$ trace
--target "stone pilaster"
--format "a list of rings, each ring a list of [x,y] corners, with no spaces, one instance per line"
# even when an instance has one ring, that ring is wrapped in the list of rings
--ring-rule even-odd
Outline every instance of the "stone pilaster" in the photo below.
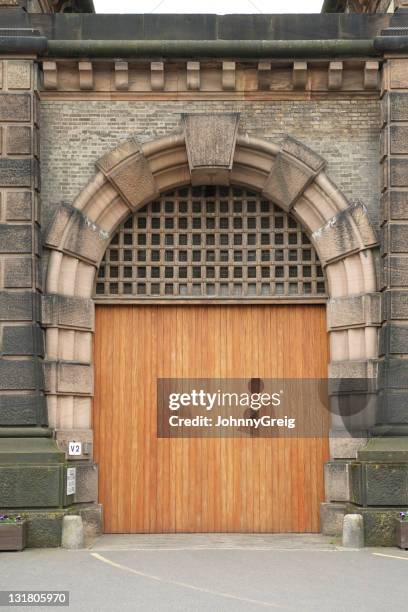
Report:
[[[5,37],[9,46],[18,49],[17,55],[0,56],[0,486],[0,512],[18,512],[28,519],[28,537],[31,545],[59,545],[62,513],[77,499],[83,501],[90,496],[90,487],[81,489],[77,495],[67,492],[65,455],[58,448],[49,428],[44,391],[44,334],[41,326],[42,300],[40,214],[39,104],[37,92],[37,64],[33,57],[46,40],[33,32],[29,35],[8,31]],[[86,482],[91,482],[93,475],[84,472]],[[16,1],[15,12],[22,9],[22,4]],[[26,44],[18,47],[20,34]],[[38,533],[42,531],[43,537],[39,540]],[[28,49],[25,57],[23,47]]]
[[[1,292],[0,297],[0,426],[43,426],[47,424],[42,363],[44,352],[43,332],[40,326],[42,285],[40,267],[40,240],[39,195],[40,187],[39,156],[39,117],[38,110],[36,64],[30,59],[0,59],[0,271]]]
[[[395,545],[395,519],[407,504],[408,458],[408,107],[408,57],[387,56],[383,65],[381,102],[382,110],[381,141],[380,146],[382,187],[381,192],[381,244],[380,281],[381,303],[378,373],[378,396],[375,426],[370,429],[373,436],[357,454],[357,460],[345,465],[328,464],[326,468],[331,472],[331,485],[326,492],[327,499],[339,502],[337,511],[329,504],[324,504],[323,511],[327,514],[331,511],[327,525],[334,528],[340,522],[342,512],[361,513],[364,518],[365,539],[366,545]],[[382,31],[384,36],[403,36],[406,28]]]
[[[377,417],[378,431],[385,435],[403,433],[408,429],[408,237],[408,58],[389,58],[383,67],[382,124],[381,152],[382,176],[381,220],[382,228],[381,246],[382,266],[381,290],[382,294],[382,324],[380,336],[379,389],[379,408]]]

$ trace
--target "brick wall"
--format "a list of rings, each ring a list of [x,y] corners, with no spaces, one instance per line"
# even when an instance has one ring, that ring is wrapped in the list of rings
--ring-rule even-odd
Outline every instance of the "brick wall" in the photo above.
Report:
[[[42,101],[42,180],[43,226],[46,230],[55,209],[61,201],[71,202],[94,174],[94,163],[100,156],[131,135],[135,135],[141,140],[148,140],[166,135],[178,129],[180,122],[180,114],[184,112],[241,112],[240,128],[251,135],[279,142],[284,134],[292,135],[311,147],[328,161],[328,174],[350,199],[360,199],[367,205],[373,222],[377,226],[379,193],[379,138],[380,114],[378,101],[361,100],[242,102],[196,102],[174,101],[157,102],[115,101]]]

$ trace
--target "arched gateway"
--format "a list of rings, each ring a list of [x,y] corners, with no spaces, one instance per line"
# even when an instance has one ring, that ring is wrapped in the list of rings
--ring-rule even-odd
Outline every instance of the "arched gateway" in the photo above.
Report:
[[[377,357],[378,298],[373,248],[378,243],[362,203],[349,203],[324,173],[324,160],[298,141],[287,137],[281,146],[240,133],[238,115],[185,115],[180,133],[140,145],[131,139],[97,161],[98,173],[73,203],[59,208],[46,242],[51,251],[47,275],[46,334],[46,366],[50,425],[60,430],[80,430],[91,438],[92,425],[94,300],[119,303],[142,302],[141,306],[99,307],[97,319],[95,411],[96,457],[100,464],[101,494],[108,531],[318,531],[317,507],[322,498],[323,463],[328,457],[327,441],[269,440],[161,440],[158,447],[154,432],[155,378],[326,377],[327,346],[321,307],[303,304],[327,302],[327,326],[330,336],[330,376],[337,378],[370,378],[370,362]],[[285,354],[287,343],[297,342],[287,370],[279,369],[271,354],[270,332],[282,330],[280,351]],[[252,333],[247,358],[238,357],[243,346],[222,338],[222,329],[228,329],[231,339]],[[135,394],[141,394],[143,406],[152,408],[144,418],[135,406]],[[232,464],[235,468],[235,480],[224,479]],[[342,455],[333,437],[332,452],[338,459]],[[267,359],[257,350],[265,342]],[[360,442],[350,438],[342,447]],[[289,501],[296,495],[296,510]]]

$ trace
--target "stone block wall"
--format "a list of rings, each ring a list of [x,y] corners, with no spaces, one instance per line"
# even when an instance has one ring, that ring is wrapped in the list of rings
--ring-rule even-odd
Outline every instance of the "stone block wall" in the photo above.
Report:
[[[240,130],[254,136],[280,143],[286,135],[293,136],[309,146],[327,160],[327,173],[348,198],[361,200],[367,207],[372,221],[378,227],[379,174],[378,170],[379,158],[378,145],[380,129],[380,101],[359,99],[343,100],[301,101],[297,100],[269,101],[176,101],[69,101],[43,100],[41,105],[42,125],[42,182],[43,224],[45,233],[56,209],[62,201],[71,203],[95,173],[94,161],[133,135],[141,142],[164,136],[180,128],[182,113],[240,113]]]
[[[42,287],[40,257],[41,250],[39,192],[40,186],[39,143],[39,105],[36,89],[36,65],[32,60],[0,60],[0,276],[1,281],[0,307],[0,426],[28,426],[43,425],[47,423],[42,365],[44,353],[43,333],[40,326],[41,314],[41,293]]]
[[[381,216],[382,246],[382,275],[381,279],[382,299],[382,327],[380,337],[380,361],[379,374],[380,400],[379,423],[386,424],[393,428],[396,433],[400,431],[404,433],[408,420],[407,404],[408,400],[408,241],[408,84],[407,59],[389,59],[383,70],[382,127],[381,147],[382,181]]]

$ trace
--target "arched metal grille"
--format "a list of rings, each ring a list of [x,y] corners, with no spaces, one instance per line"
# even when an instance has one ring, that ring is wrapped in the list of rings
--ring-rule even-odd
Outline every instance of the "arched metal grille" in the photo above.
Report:
[[[256,193],[240,187],[200,186],[182,188],[164,194],[158,199],[145,206],[122,224],[109,245],[99,269],[95,290],[96,299],[152,300],[201,299],[249,299],[254,300],[323,298],[326,294],[323,272],[316,253],[307,236],[294,218]]]

